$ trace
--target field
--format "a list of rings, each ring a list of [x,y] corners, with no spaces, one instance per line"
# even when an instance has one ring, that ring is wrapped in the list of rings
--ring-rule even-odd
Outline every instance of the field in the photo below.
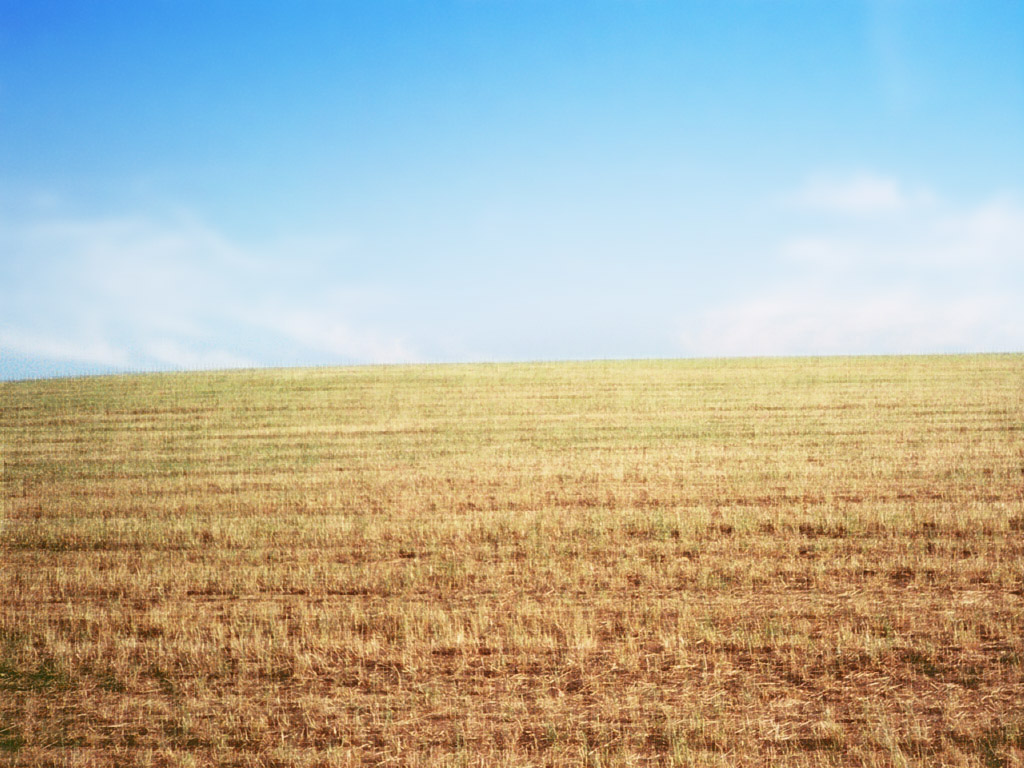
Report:
[[[345,368],[103,377],[0,383],[4,499],[0,533],[0,766],[353,766],[357,765],[612,766],[1024,765],[1024,355],[631,362]]]

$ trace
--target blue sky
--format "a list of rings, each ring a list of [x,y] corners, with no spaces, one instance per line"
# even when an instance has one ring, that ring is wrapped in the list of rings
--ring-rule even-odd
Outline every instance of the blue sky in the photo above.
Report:
[[[225,0],[107,0],[92,3],[0,0],[0,379],[115,371],[357,363],[759,355],[1024,351],[1024,3],[1008,0],[774,1],[534,0],[229,2]]]

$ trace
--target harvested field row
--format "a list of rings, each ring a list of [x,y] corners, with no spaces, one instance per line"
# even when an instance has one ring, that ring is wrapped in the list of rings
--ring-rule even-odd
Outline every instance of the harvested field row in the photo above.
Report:
[[[134,376],[3,383],[3,515],[0,526],[0,765],[536,765],[1023,765],[1024,746],[1024,356],[636,362],[362,368]]]

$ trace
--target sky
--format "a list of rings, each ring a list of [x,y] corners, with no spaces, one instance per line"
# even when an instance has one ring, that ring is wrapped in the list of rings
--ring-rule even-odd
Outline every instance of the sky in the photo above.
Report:
[[[377,0],[246,0],[0,0],[0,379],[133,371],[379,363],[1024,351],[1024,4],[1016,0]]]

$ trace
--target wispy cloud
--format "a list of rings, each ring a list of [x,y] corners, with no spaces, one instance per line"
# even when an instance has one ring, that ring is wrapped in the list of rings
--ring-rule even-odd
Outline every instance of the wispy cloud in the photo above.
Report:
[[[52,335],[14,327],[0,327],[0,351],[22,356],[74,362],[109,368],[125,368],[131,365],[131,357],[125,349],[115,347],[103,339],[89,336],[80,332],[73,335]]]
[[[1024,266],[1024,200],[1009,194],[1002,194],[964,211],[951,213],[936,220],[933,226],[933,235],[943,246],[935,249],[940,258],[947,262],[968,265],[1000,264],[1019,268]]]
[[[933,199],[931,193],[923,189],[908,189],[895,178],[868,172],[860,172],[846,177],[818,176],[809,179],[794,193],[788,197],[788,201],[795,206],[813,211],[859,216],[900,213],[914,207],[926,205]]]
[[[792,232],[775,246],[773,278],[742,295],[735,295],[684,320],[681,341],[687,353],[745,355],[986,351],[1024,350],[1024,304],[1018,298],[1024,282],[1024,203],[1012,195],[1000,194],[966,205],[956,205],[923,188],[915,194],[894,178],[874,176],[828,186],[812,180],[791,197],[804,203],[807,211],[792,222]],[[837,222],[835,213],[851,214]]]
[[[322,242],[309,261],[300,253],[260,253],[242,247],[193,216],[151,217],[72,217],[50,206],[32,216],[0,218],[0,246],[6,257],[0,264],[0,352],[48,361],[102,369],[224,368],[266,364],[300,364],[304,362],[389,362],[416,356],[402,340],[366,327],[333,300],[344,277],[329,270]]]
[[[1024,265],[1024,201],[1012,194],[1002,193],[967,205],[948,202],[928,190],[922,190],[916,197],[902,196],[903,204],[888,211],[893,215],[871,218],[823,219],[821,215],[801,220],[796,226],[796,231],[781,244],[780,253],[784,258],[821,271],[829,271],[854,266],[862,272],[874,272],[877,280],[898,278],[901,270],[913,270],[915,279],[921,279],[930,271],[951,281],[968,278],[979,273],[980,268],[996,265],[1011,271]],[[894,189],[901,186],[893,181]]]
[[[193,346],[187,346],[179,341],[167,338],[151,340],[139,351],[148,359],[155,361],[162,367],[166,366],[173,369],[194,370],[201,370],[254,367],[258,363],[251,358],[219,349],[209,351],[198,349]]]
[[[240,244],[195,216],[75,216],[57,201],[0,218],[0,376],[103,370],[190,369],[279,365],[411,362],[429,360],[654,355],[806,354],[1023,350],[1024,342],[1024,200],[1008,191],[963,203],[882,173],[868,183],[853,176],[827,186],[813,177],[781,197],[802,203],[781,208],[769,204],[774,241],[758,232],[718,243],[720,262],[679,256],[613,268],[580,260],[518,270],[510,254],[502,269],[474,271],[464,263],[402,275],[384,255],[378,262],[364,254],[385,252],[343,236],[284,240],[256,248]],[[697,254],[702,248],[680,241],[678,251]]]
[[[865,291],[844,297],[834,290],[826,289],[781,289],[710,310],[682,334],[682,342],[693,355],[883,354],[985,351],[1012,351],[1020,348],[1024,314],[1009,296],[981,295],[946,298],[928,296],[914,291]]]
[[[322,308],[314,310],[302,309],[285,309],[274,312],[262,322],[256,321],[256,325],[263,325],[270,330],[286,337],[296,344],[312,352],[325,354],[334,359],[353,360],[380,363],[414,362],[418,360],[418,356],[403,339],[371,330],[358,331],[342,319],[336,310]]]

